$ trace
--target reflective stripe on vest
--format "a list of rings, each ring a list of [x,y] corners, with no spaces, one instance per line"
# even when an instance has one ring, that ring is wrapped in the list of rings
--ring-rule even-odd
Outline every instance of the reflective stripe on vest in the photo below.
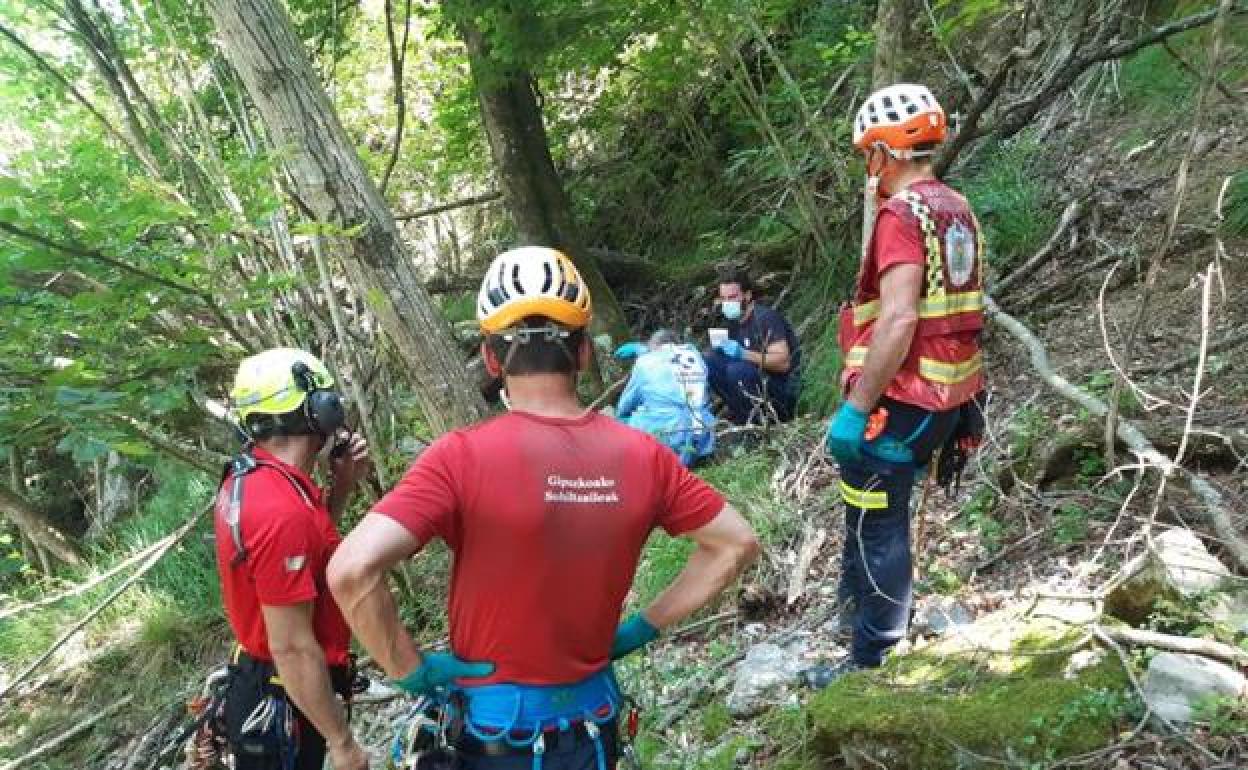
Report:
[[[976,352],[971,358],[958,362],[950,362],[919,356],[918,372],[921,377],[932,382],[948,385],[960,383],[978,374],[983,366],[982,353]],[[864,365],[868,349],[866,346],[854,346],[846,356],[844,363],[845,367],[860,368]]]
[[[920,299],[919,308],[919,318],[924,319],[941,318],[967,312],[980,312],[984,311],[983,291],[975,291],[927,296]],[[880,317],[881,301],[877,299],[854,307],[854,325],[861,326],[873,321]]]

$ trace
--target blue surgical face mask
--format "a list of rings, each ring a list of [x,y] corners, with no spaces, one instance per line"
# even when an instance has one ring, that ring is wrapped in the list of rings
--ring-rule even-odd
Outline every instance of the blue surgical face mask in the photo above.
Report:
[[[721,302],[721,311],[724,317],[729,320],[736,320],[740,318],[742,314],[742,302],[739,300],[725,300]]]

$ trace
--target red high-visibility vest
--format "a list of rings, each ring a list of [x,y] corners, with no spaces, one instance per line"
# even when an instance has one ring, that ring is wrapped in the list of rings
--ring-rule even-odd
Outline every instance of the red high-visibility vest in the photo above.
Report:
[[[919,304],[919,320],[909,353],[884,394],[890,398],[936,412],[959,407],[983,388],[982,355],[978,333],[983,327],[983,234],[965,198],[943,184],[922,184],[923,194],[910,188],[892,197],[882,206],[921,232],[926,258],[924,288]],[[842,381],[847,393],[861,372],[880,307],[879,294],[864,289],[864,273],[860,273],[853,304],[841,310],[839,340],[844,359]],[[873,246],[862,270],[874,269]]]

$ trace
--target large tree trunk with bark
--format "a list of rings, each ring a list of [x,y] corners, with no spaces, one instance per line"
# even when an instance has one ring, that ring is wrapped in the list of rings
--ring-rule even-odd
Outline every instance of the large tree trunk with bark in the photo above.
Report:
[[[911,18],[910,11],[911,0],[880,0],[877,7],[877,15],[875,23],[875,48],[872,79],[873,89],[878,89],[901,81],[906,50],[907,33]]]
[[[33,545],[41,553],[68,565],[76,565],[81,563],[80,557],[72,541],[50,523],[46,515],[16,490],[11,488],[6,484],[0,484],[0,510]]]
[[[424,288],[391,214],[373,180],[369,177],[316,76],[280,0],[209,0],[207,5],[216,25],[224,53],[238,72],[263,119],[274,145],[289,152],[286,164],[294,185],[298,204],[307,216],[330,226],[336,232],[326,239],[343,261],[355,289],[362,294],[395,345],[415,382],[417,399],[431,428],[439,433],[484,417],[485,406],[453,341],[450,325],[439,313]]]
[[[503,62],[491,54],[490,48],[474,18],[474,11],[481,3],[447,0],[469,54],[483,122],[505,202],[511,213],[519,235],[526,245],[540,245],[558,248],[571,258],[589,286],[594,304],[595,326],[611,335],[617,342],[628,338],[629,333],[620,306],[593,257],[584,249],[560,178],[554,165],[533,78],[529,72]],[[512,10],[513,15],[528,13],[521,8]],[[522,28],[521,19],[513,19],[515,28]]]

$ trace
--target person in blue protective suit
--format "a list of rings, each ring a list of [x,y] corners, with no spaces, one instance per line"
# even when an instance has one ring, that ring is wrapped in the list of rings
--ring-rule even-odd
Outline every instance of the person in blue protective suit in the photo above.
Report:
[[[628,343],[616,350],[618,358],[638,357],[633,371],[617,405],[616,416],[631,426],[652,435],[675,452],[686,467],[711,454],[714,448],[714,418],[709,409],[707,367],[699,351],[692,346],[679,344],[679,338],[673,331],[664,329],[654,332],[647,345]]]
[[[784,422],[794,418],[800,387],[801,352],[798,339],[788,321],[776,310],[755,300],[752,283],[746,271],[733,269],[721,275],[719,285],[719,304],[728,332],[728,338],[718,342],[706,357],[711,388],[725,403],[729,420],[738,425],[770,419]]]

